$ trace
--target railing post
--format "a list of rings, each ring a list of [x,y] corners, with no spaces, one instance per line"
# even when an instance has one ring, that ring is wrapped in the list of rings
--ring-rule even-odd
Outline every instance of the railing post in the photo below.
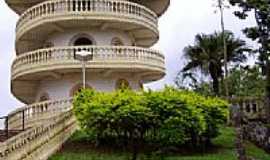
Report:
[[[22,111],[22,129],[24,132],[25,128],[25,113],[23,109]]]
[[[5,124],[6,122],[5,127],[6,137],[8,140],[9,136],[9,121],[8,123],[9,119],[9,116],[6,116],[6,119]]]

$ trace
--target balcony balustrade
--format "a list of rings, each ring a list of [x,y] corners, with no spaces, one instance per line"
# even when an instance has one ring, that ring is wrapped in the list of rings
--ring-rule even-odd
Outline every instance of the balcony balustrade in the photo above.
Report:
[[[52,101],[48,101],[37,103],[30,105],[17,109],[9,114],[7,123],[8,123],[8,130],[24,130],[28,128],[30,128],[34,126],[38,126],[48,122],[49,120],[50,122],[50,118],[56,117],[63,113],[70,111],[72,108],[72,99],[70,98],[71,99],[67,99]]]
[[[158,19],[157,14],[145,7],[136,3],[126,1],[112,0],[55,0],[51,1],[46,1],[30,8],[21,15],[16,27],[17,39],[18,40],[25,34],[29,31],[33,31],[33,28],[37,28],[44,27],[43,24],[56,22],[55,23],[59,24],[63,21],[75,21],[79,24],[78,20],[82,20],[82,23],[86,23],[87,20],[90,20],[89,24],[94,21],[101,21],[111,23],[111,22],[118,23],[118,28],[125,27],[128,25],[120,25],[121,23],[128,24],[134,24],[136,29],[139,25],[140,26],[145,29],[150,31],[153,36],[154,41],[156,41],[158,34]],[[129,31],[130,27],[126,28],[122,28]]]
[[[76,47],[72,46],[73,47],[58,47],[38,50],[20,55],[15,60],[12,66],[12,80],[27,74],[45,71],[66,69],[77,68],[81,68],[80,62],[74,59],[74,54],[75,52],[84,50],[90,52],[93,56],[93,60],[87,63],[87,68],[100,69],[115,69],[117,72],[117,69],[137,70],[144,71],[142,70],[156,72],[163,74],[165,73],[164,55],[157,51],[151,49],[147,49],[138,47],[114,46],[80,46]]]

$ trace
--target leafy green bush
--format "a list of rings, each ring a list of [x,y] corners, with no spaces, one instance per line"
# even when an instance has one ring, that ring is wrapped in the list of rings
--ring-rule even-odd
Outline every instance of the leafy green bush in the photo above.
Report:
[[[101,143],[110,144],[117,144],[125,147],[127,146],[147,143],[152,144],[157,144],[160,146],[179,146],[185,144],[190,144],[194,146],[199,146],[205,144],[218,135],[218,126],[226,121],[228,104],[226,102],[216,98],[207,98],[192,92],[177,90],[173,88],[167,88],[161,91],[136,92],[129,90],[119,90],[114,92],[108,93],[99,92],[91,90],[84,90],[76,95],[74,101],[74,111],[82,129],[92,136],[94,141],[99,144]]]
[[[177,145],[187,143],[191,143],[194,145],[201,145],[201,143],[209,141],[211,138],[215,138],[218,134],[218,126],[226,121],[226,119],[228,112],[228,105],[225,101],[215,98],[207,98],[199,95],[193,92],[177,90],[172,88],[166,88],[165,90],[157,92],[145,92],[144,94],[146,98],[147,106],[153,110],[157,116],[159,114],[158,120],[160,121],[159,130],[159,136],[156,137],[164,144],[171,145]]]

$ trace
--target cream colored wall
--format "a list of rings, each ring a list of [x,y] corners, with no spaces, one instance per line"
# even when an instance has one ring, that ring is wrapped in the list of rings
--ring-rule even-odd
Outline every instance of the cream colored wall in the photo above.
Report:
[[[59,32],[48,36],[47,43],[52,43],[56,47],[70,46],[73,39],[79,35],[86,35],[90,37],[94,40],[95,45],[106,46],[111,44],[112,39],[116,37],[120,38],[125,46],[132,46],[132,38],[126,33],[122,31],[118,30],[112,30],[90,29],[78,29],[76,30],[68,30],[63,33]],[[46,93],[49,95],[50,99],[61,99],[65,98],[70,97],[70,93],[73,87],[81,82],[81,74],[67,74],[67,75],[58,80],[45,80],[40,82],[38,94],[36,96],[36,101],[39,101],[40,97]],[[140,88],[139,83],[140,79],[137,77],[131,76],[133,75],[128,73],[126,74],[114,74],[110,76],[105,77],[101,74],[96,73],[92,75],[91,74],[87,76],[87,84],[97,90],[102,91],[111,91],[115,90],[116,81],[121,78],[128,80],[132,89],[137,90]]]
[[[51,35],[49,36],[47,42],[50,42],[54,44],[54,46],[69,46],[70,44],[70,42],[73,38],[74,37],[81,34],[86,35],[87,35],[93,38],[96,43],[96,45],[111,45],[111,40],[115,37],[117,37],[121,39],[125,46],[131,46],[132,44],[132,38],[126,33],[122,31],[118,30],[111,30],[91,29],[78,29],[76,30],[70,30],[66,31],[63,33],[59,32]]]
[[[122,31],[118,30],[112,30],[90,29],[78,29],[76,30],[68,30],[63,33],[59,32],[48,36],[47,43],[52,43],[56,47],[70,46],[73,39],[79,35],[86,35],[90,37],[94,40],[95,45],[106,46],[111,44],[112,39],[116,37],[120,38],[125,46],[132,46],[132,38],[130,38],[128,34]],[[65,98],[70,97],[70,93],[73,87],[82,82],[81,79],[81,74],[68,73],[67,75],[61,77],[61,79],[55,80],[44,80],[40,82],[38,94],[36,96],[36,101],[39,101],[40,97],[46,93],[49,95],[50,99],[61,99]],[[140,79],[137,77],[129,73],[123,74],[124,73],[118,74],[113,74],[109,76],[105,77],[100,73],[91,73],[87,75],[87,84],[93,88],[99,91],[111,91],[115,90],[116,81],[121,78],[128,80],[132,89],[137,90],[140,88],[139,83]]]
[[[73,87],[82,82],[81,78],[82,80],[81,74],[70,74],[65,76],[58,80],[45,80],[41,81],[39,87],[38,92],[36,96],[36,101],[39,101],[40,97],[46,92],[49,96],[51,100],[63,99],[69,97],[70,97],[71,89],[72,91]],[[115,90],[116,83],[118,79],[125,79],[129,82],[130,86],[133,90],[140,90],[140,84],[139,86],[140,78],[135,76],[130,73],[113,74],[109,76],[105,77],[101,74],[95,73],[87,73],[87,85],[91,86],[94,89],[99,91],[103,91],[107,92]]]

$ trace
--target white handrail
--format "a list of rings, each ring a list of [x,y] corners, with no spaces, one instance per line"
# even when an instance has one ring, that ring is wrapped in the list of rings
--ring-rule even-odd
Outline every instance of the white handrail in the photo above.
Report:
[[[156,13],[142,5],[135,3],[126,1],[112,0],[50,0],[39,4],[32,7],[28,9],[21,15],[16,28],[17,33],[21,32],[20,29],[25,28],[25,24],[29,23],[34,20],[40,18],[53,16],[62,15],[74,14],[78,15],[86,13],[95,15],[96,14],[107,14],[114,15],[118,17],[122,17],[129,16],[139,19],[150,24],[152,27],[157,28],[158,21],[158,17]]]
[[[39,154],[45,153],[47,156],[52,153],[47,150],[41,147],[47,143],[55,143],[53,144],[59,146],[62,144],[69,138],[76,129],[76,121],[71,111],[63,112],[63,113],[56,117],[51,117],[47,123],[40,124],[39,126],[35,126],[29,129],[22,132],[0,144],[0,159],[8,160],[6,159],[19,160],[25,156],[30,156],[38,149],[40,150]],[[54,140],[55,137],[60,137],[59,141],[58,139]],[[50,146],[56,150],[55,146]]]
[[[9,129],[22,129],[22,128],[23,122],[22,124],[23,117],[24,119],[24,127],[27,128],[31,127],[35,125],[38,125],[49,119],[62,113],[68,111],[72,109],[72,100],[71,98],[69,99],[58,100],[52,101],[48,101],[37,103],[30,105],[17,109],[9,114],[8,117],[8,123]]]
[[[57,47],[45,49],[42,49],[27,53],[21,55],[17,57],[13,63],[12,68],[12,78],[21,73],[27,70],[31,70],[37,67],[43,66],[48,64],[53,65],[54,63],[61,64],[75,64],[79,62],[74,59],[74,53],[78,51],[85,50],[89,52],[93,55],[93,60],[88,63],[96,64],[100,64],[104,65],[109,64],[112,62],[126,63],[128,65],[133,62],[141,63],[150,67],[159,68],[160,70],[164,70],[164,55],[159,52],[155,50],[138,47],[116,46],[80,46],[78,47]],[[44,69],[44,67],[41,68]]]

